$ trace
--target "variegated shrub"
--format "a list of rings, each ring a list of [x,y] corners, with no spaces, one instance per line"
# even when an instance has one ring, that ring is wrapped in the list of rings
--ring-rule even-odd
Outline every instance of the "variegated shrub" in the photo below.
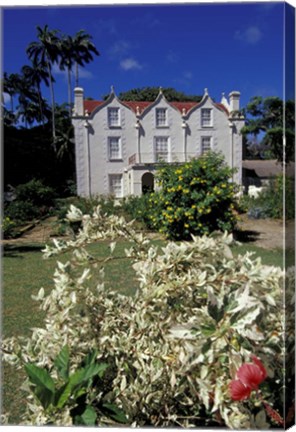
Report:
[[[19,367],[28,362],[46,368],[54,375],[54,360],[65,345],[71,353],[71,367],[73,371],[85,356],[93,349],[97,349],[97,360],[110,364],[106,376],[90,389],[88,397],[93,407],[103,402],[113,403],[124,411],[130,426],[185,427],[227,426],[231,428],[265,428],[270,422],[255,399],[237,403],[230,399],[229,385],[239,367],[253,355],[258,356],[267,368],[268,377],[264,385],[264,396],[275,409],[282,413],[283,360],[284,356],[283,273],[280,268],[264,266],[259,259],[254,259],[250,253],[234,257],[230,248],[233,238],[225,233],[193,238],[190,242],[168,243],[162,248],[158,248],[121,218],[104,216],[98,206],[92,216],[85,216],[73,206],[68,213],[68,219],[83,222],[80,232],[70,241],[56,241],[43,252],[46,258],[67,250],[72,250],[71,259],[65,263],[58,262],[54,277],[55,287],[47,297],[42,288],[35,298],[46,313],[44,327],[33,329],[32,337],[27,340],[4,340],[5,359]],[[104,264],[89,254],[87,244],[110,238],[110,260],[116,247],[116,239],[121,237],[131,240],[131,247],[125,252],[131,259],[140,285],[134,297],[121,296],[116,289],[109,291],[104,287]],[[67,404],[59,409],[43,409],[30,392],[24,421],[28,424],[45,424],[51,422],[57,425],[70,425],[72,421]],[[110,419],[101,415],[97,421],[98,425],[110,424]]]

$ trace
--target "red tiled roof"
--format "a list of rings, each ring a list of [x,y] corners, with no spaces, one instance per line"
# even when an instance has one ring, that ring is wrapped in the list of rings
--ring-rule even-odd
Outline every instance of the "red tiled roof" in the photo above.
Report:
[[[121,101],[122,103],[128,107],[133,111],[136,113],[137,107],[139,107],[139,110],[141,114],[145,108],[146,109],[150,104],[151,106],[152,102],[144,101]]]
[[[103,101],[89,100],[84,100],[84,108],[86,112],[87,110],[89,114],[96,108],[102,104],[103,104]]]
[[[125,106],[129,107],[132,111],[136,113],[138,107],[141,114],[146,108],[150,106],[153,102],[145,101],[121,101]],[[189,110],[200,104],[196,102],[175,102],[173,101],[168,103],[177,109],[182,113],[184,109],[186,114],[187,114]],[[104,103],[104,101],[84,100],[84,106],[85,110],[87,110],[89,114],[96,108]],[[216,106],[224,111],[228,115],[228,111],[224,105],[220,103],[215,103],[215,107]]]
[[[198,103],[196,102],[178,102],[172,101],[174,102],[170,102],[170,104],[180,111],[182,113],[184,108],[185,112],[186,114],[189,110],[198,105]]]

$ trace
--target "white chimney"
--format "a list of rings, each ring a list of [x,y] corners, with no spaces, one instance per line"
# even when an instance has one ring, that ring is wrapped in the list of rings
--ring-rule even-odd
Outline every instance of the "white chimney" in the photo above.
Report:
[[[78,87],[74,89],[74,111],[75,115],[79,116],[83,116],[84,114],[84,92],[83,88],[80,88]]]
[[[230,112],[237,111],[240,109],[240,92],[238,91],[233,91],[229,94],[229,98]]]

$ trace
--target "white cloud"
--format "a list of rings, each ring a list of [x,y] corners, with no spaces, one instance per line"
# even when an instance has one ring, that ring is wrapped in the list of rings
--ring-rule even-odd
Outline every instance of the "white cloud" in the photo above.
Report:
[[[256,26],[251,26],[249,27],[243,31],[237,31],[235,34],[235,39],[240,40],[246,43],[251,44],[255,44],[260,41],[263,35],[260,29]]]
[[[109,54],[112,58],[116,58],[121,57],[127,54],[129,51],[131,47],[131,44],[128,42],[124,40],[119,40],[113,44],[110,48],[109,50]]]
[[[120,62],[120,67],[124,70],[128,71],[129,70],[138,70],[142,69],[143,66],[136,60],[133,58],[126,58]]]

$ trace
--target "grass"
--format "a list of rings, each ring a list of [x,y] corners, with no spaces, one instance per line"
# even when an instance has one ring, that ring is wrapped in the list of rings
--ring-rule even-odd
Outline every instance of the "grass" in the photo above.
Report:
[[[2,333],[4,337],[15,336],[29,336],[31,327],[42,326],[43,314],[38,307],[38,303],[31,300],[31,295],[35,295],[42,286],[47,294],[53,287],[52,276],[58,259],[64,263],[69,258],[67,254],[54,258],[43,260],[41,250],[43,246],[39,244],[21,245],[5,245],[3,256],[3,271],[2,310]],[[131,246],[127,241],[119,241],[115,253],[116,259],[108,262],[105,268],[106,287],[116,289],[125,295],[133,295],[138,285],[129,259],[125,257],[124,249]],[[10,412],[10,424],[21,424],[21,415],[24,409],[24,396],[19,389],[24,377],[22,371],[16,371],[5,363],[2,369],[3,375],[2,379],[3,387],[3,412]],[[282,266],[283,258],[281,250],[266,250],[250,244],[242,244],[233,246],[233,254],[243,254],[250,250],[255,253],[254,257],[260,256],[264,264]],[[108,256],[108,242],[102,242],[99,244],[91,245],[90,250],[97,258],[102,260]],[[294,265],[294,255],[290,254],[288,265]],[[164,244],[157,240],[156,244]]]

